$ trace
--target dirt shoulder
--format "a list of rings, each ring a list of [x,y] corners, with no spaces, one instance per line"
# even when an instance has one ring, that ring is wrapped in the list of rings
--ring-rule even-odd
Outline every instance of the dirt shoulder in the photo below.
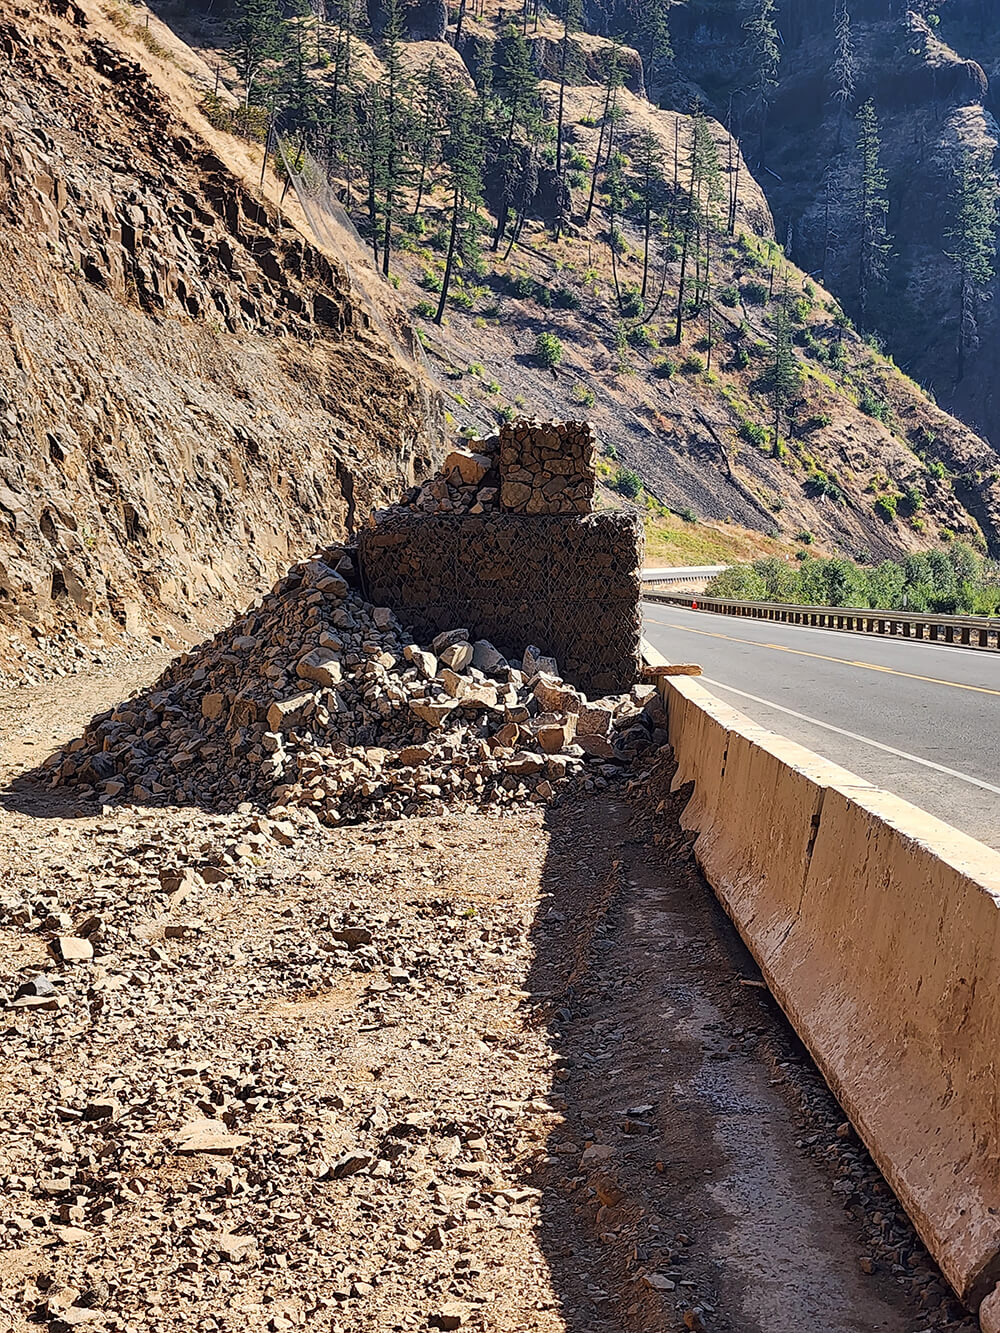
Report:
[[[2,992],[29,1002],[2,1012],[5,1058],[0,1076],[0,1329],[222,1330],[314,1328],[349,1333],[460,1327],[504,1333],[635,1333],[688,1328],[735,1332],[959,1329],[963,1326],[903,1216],[774,1007],[696,869],[668,787],[668,764],[626,786],[514,815],[466,814],[333,829],[196,810],[76,807],[14,777],[140,680],[133,680],[88,677],[0,701],[6,810],[0,815]],[[52,956],[58,937],[88,941],[95,956],[73,963]]]

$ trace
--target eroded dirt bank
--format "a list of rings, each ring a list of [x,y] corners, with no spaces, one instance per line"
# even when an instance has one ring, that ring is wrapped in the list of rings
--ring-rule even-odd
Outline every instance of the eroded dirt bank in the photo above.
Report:
[[[128,681],[105,675],[7,696],[0,704],[2,767],[0,954],[3,992],[22,1001],[1,1014],[5,1057],[0,1074],[0,1329],[224,1330],[312,1328],[353,1333],[430,1328],[587,1333],[705,1328],[723,1333],[970,1329],[777,1010],[696,869],[668,792],[669,758],[625,783],[545,811],[436,817],[334,830],[189,809],[98,808],[17,780],[53,746],[162,665],[149,661]],[[72,963],[53,956],[59,936],[90,940],[95,957]]]

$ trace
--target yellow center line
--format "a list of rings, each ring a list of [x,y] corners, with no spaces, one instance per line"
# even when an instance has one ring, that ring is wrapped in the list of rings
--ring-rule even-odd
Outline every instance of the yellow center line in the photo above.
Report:
[[[1000,690],[956,682],[898,670],[881,665],[814,653],[782,645],[767,643],[700,629],[674,623],[662,621],[646,616],[650,623],[677,630],[768,649],[888,674],[911,679],[994,696],[1000,696]]]

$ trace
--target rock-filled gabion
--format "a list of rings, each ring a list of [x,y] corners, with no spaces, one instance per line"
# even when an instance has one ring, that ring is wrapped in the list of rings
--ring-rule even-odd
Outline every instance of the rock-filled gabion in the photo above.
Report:
[[[594,437],[590,424],[585,422],[557,422],[519,421],[503,427],[500,434],[499,449],[500,505],[505,512],[532,516],[561,514],[582,515],[591,513],[595,486]]]
[[[639,568],[642,562],[642,528],[637,515],[623,510],[584,516],[454,515],[427,516],[404,510],[384,512],[374,526],[360,530],[357,547],[366,590],[375,603],[396,607],[421,640],[455,625],[468,627],[474,639],[486,638],[511,657],[518,656],[526,643],[541,643],[558,660],[563,676],[592,696],[629,690],[636,677],[641,629]]]
[[[635,684],[628,694],[592,701],[559,678],[557,663],[531,646],[513,663],[486,640],[470,642],[468,630],[454,627],[421,647],[387,607],[372,606],[358,590],[353,550],[335,545],[292,569],[261,602],[210,641],[175,660],[154,686],[94,719],[83,736],[50,759],[51,783],[88,788],[106,799],[195,803],[226,810],[247,799],[268,807],[307,806],[326,824],[376,817],[390,818],[472,805],[551,800],[570,785],[603,780],[634,755],[667,740],[653,687]]]
[[[499,434],[471,441],[469,448],[452,450],[446,457],[438,475],[422,485],[412,487],[392,509],[407,508],[426,515],[508,513],[526,516],[559,515],[584,515],[592,512],[596,477],[594,464],[595,442],[591,425],[585,422],[523,420],[504,426]]]

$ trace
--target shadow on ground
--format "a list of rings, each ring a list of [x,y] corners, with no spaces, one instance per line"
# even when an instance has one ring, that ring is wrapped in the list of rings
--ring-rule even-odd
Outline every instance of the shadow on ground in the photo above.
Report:
[[[552,1129],[527,1181],[542,1189],[540,1240],[571,1333],[639,1333],[646,1330],[703,1329],[710,1333],[858,1333],[862,1330],[972,1330],[975,1325],[955,1302],[892,1194],[763,984],[755,965],[696,867],[691,839],[678,825],[687,793],[670,795],[671,763],[660,759],[643,789],[557,807],[547,818],[550,838],[530,982],[538,1021],[548,1025],[556,1063],[550,1096]]]

